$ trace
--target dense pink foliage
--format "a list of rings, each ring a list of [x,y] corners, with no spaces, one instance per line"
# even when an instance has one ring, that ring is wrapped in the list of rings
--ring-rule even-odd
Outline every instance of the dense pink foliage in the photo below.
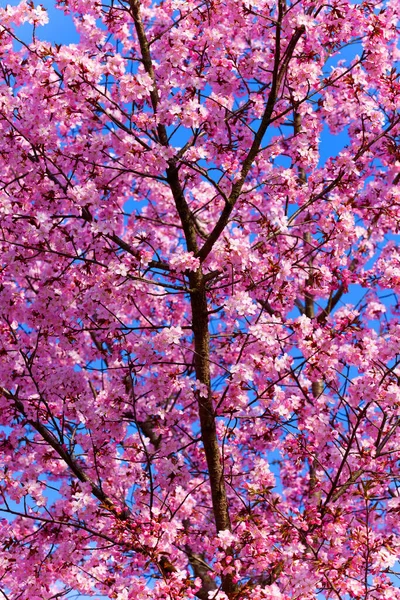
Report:
[[[395,575],[400,548],[400,327],[397,295],[400,291],[400,251],[396,244],[400,215],[400,87],[398,67],[399,0],[350,2],[346,0],[144,0],[59,0],[59,8],[74,17],[80,43],[60,46],[37,38],[47,12],[29,1],[0,9],[0,392],[0,545],[0,595],[9,600],[46,600],[74,593],[124,600],[234,599],[239,600],[400,599]],[[30,40],[20,39],[20,26],[28,21],[34,29]],[[337,133],[345,144],[337,154],[328,148]]]

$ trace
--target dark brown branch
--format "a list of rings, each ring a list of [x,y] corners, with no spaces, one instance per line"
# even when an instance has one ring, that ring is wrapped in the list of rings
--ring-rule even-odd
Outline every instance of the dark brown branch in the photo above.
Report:
[[[183,190],[179,178],[178,170],[174,162],[170,160],[170,165],[167,170],[167,180],[171,190],[184,232],[188,251],[196,254],[198,250],[196,228],[194,222],[194,218],[185,199]]]
[[[327,494],[323,504],[324,510],[328,504],[337,500],[347,489],[363,472],[361,469],[351,474],[349,479],[343,484],[339,486],[339,481],[345,465],[347,464],[347,460],[350,454],[355,437],[362,418],[365,414],[368,407],[368,404],[359,415],[354,426],[340,464],[337,470],[336,475],[332,483],[331,488]]]
[[[202,439],[208,468],[214,518],[217,531],[231,529],[228,501],[226,491],[221,453],[219,448],[211,389],[210,356],[209,317],[208,313],[206,288],[202,268],[189,274],[193,332],[194,338],[194,357],[196,376],[197,380],[203,385],[207,392],[200,390],[196,393],[200,420]],[[170,159],[167,171],[167,179],[182,226],[188,251],[197,254],[198,250],[196,226],[194,217],[185,198],[176,161]],[[144,68],[153,81],[153,89],[151,93],[151,101],[154,113],[156,113],[159,99],[155,75],[148,43],[140,13],[140,2],[136,0],[130,0],[130,7],[141,51]],[[222,575],[222,589],[230,597],[235,589],[232,575]],[[165,126],[159,123],[157,130],[159,140],[162,145],[168,146],[168,138]]]
[[[210,364],[210,341],[208,323],[209,319],[206,292],[204,279],[201,269],[189,276],[191,290],[192,323],[194,336],[194,358],[196,377],[205,387],[206,391],[199,390],[196,394],[197,398],[202,437],[208,468],[214,517],[217,531],[226,530],[231,530],[228,501],[224,477],[224,469],[217,436],[215,415],[212,398]],[[222,577],[222,589],[229,597],[235,589],[231,573]]]
[[[210,234],[207,240],[197,254],[202,263],[209,254],[228,222],[234,207],[239,197],[248,174],[261,145],[264,136],[271,122],[271,119],[282,81],[296,46],[304,31],[304,27],[297,28],[292,37],[284,54],[281,66],[280,63],[280,40],[281,22],[283,17],[282,4],[280,1],[280,17],[277,24],[275,51],[275,60],[272,84],[265,110],[258,130],[255,135],[251,146],[243,163],[239,179],[233,185],[230,195],[214,228]]]
[[[188,557],[189,563],[193,570],[194,576],[200,578],[202,582],[201,588],[196,592],[196,596],[201,600],[209,600],[209,591],[216,591],[218,588],[214,580],[209,573],[213,570],[204,560],[203,556],[193,551],[189,545],[185,545],[185,552]],[[186,528],[189,523],[185,520],[184,524]]]
[[[115,505],[113,500],[88,476],[77,462],[69,453],[65,447],[61,444],[50,430],[37,420],[27,417],[24,406],[22,401],[18,399],[17,395],[10,392],[4,388],[0,387],[0,391],[5,397],[13,402],[16,409],[26,420],[27,423],[32,426],[55,451],[65,463],[78,480],[84,483],[89,483],[93,494],[110,513],[120,520],[126,520],[128,513],[128,509],[119,510]]]
[[[321,503],[321,493],[318,487],[317,469],[319,462],[315,455],[310,461],[309,473],[310,481],[310,493],[318,505]],[[312,287],[314,282],[313,269],[313,255],[312,236],[308,230],[304,235],[304,246],[311,246],[311,251],[308,263],[309,270],[307,279],[305,283],[306,288]],[[303,313],[311,320],[315,318],[315,304],[313,295],[306,289],[304,293],[304,306]],[[324,385],[322,380],[312,382],[312,391],[314,398],[318,398],[323,393]],[[294,117],[293,121],[294,129],[294,134],[297,135],[301,133],[301,116],[294,108]],[[298,173],[301,184],[305,184],[307,180],[306,172],[303,168],[299,168]],[[298,307],[303,308],[299,300]],[[310,221],[310,214],[305,220]]]
[[[141,17],[140,4],[140,0],[130,0],[130,12],[134,21],[135,28],[141,51],[143,65],[147,74],[150,76],[153,82],[153,88],[150,94],[151,103],[154,113],[156,113],[159,100],[158,90],[156,84],[156,79],[151,57],[149,45]],[[157,132],[160,143],[164,146],[168,146],[168,136],[164,125],[159,124],[157,127]]]
[[[349,487],[355,483],[364,472],[363,468],[358,470],[354,471],[346,482],[342,485],[331,495],[330,500],[333,504],[334,503],[346,492]]]
[[[167,169],[167,178],[184,231],[187,244],[188,250],[195,253],[197,252],[197,237],[194,225],[194,218],[185,199],[182,187],[180,183],[177,165],[175,161],[171,160]],[[151,102],[154,113],[156,113],[159,99],[157,84],[150,51],[150,47],[142,21],[140,9],[140,2],[137,0],[130,0],[130,11],[133,18],[141,52],[143,65],[147,74],[151,77],[153,84],[153,88],[150,94]],[[167,132],[164,124],[157,124],[157,130],[158,138],[161,144],[166,147],[169,145]]]

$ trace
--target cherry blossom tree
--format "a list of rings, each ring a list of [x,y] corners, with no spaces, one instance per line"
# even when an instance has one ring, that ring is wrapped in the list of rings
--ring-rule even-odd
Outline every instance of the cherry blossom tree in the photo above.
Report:
[[[1,486],[0,491],[0,596],[7,600],[37,600],[84,596],[122,600],[255,600],[400,599],[395,577],[400,548],[400,321],[400,250],[395,246],[400,223],[399,6],[398,0],[252,0],[58,0],[58,8],[74,19],[80,42],[70,45],[45,42],[39,34],[48,17],[44,7],[27,1],[0,8],[0,250],[0,419]],[[31,24],[29,40],[20,31]]]

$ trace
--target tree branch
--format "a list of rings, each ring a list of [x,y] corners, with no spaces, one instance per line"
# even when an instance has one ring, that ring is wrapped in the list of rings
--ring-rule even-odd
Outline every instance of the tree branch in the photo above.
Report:
[[[129,514],[129,510],[126,506],[121,512],[115,505],[113,500],[91,479],[71,456],[64,446],[57,439],[52,432],[37,420],[29,418],[26,413],[23,403],[17,396],[4,388],[0,386],[0,391],[5,397],[13,402],[15,407],[20,414],[25,418],[27,423],[32,426],[55,451],[70,469],[77,479],[83,483],[89,483],[93,494],[110,513],[120,520],[126,520]]]
[[[196,392],[202,438],[208,469],[214,518],[217,531],[231,529],[228,500],[224,478],[223,465],[218,440],[211,388],[209,319],[206,288],[202,268],[189,274],[193,334],[194,338],[194,358],[196,377],[198,381],[206,387],[206,395],[203,390]],[[167,180],[172,193],[182,226],[188,251],[197,254],[198,250],[195,220],[186,201],[179,177],[179,171],[175,160],[170,160],[167,170]],[[143,64],[147,73],[152,79],[154,88],[151,94],[152,110],[157,111],[159,99],[149,46],[140,13],[140,3],[136,0],[130,0],[130,6],[141,51]],[[232,574],[222,576],[222,589],[229,597],[233,592],[235,588]],[[168,136],[164,125],[158,124],[157,129],[160,142],[163,146],[168,146]]]
[[[256,133],[252,144],[243,163],[239,179],[233,185],[229,196],[218,220],[214,228],[206,241],[196,256],[203,262],[209,254],[228,222],[234,207],[239,197],[248,174],[255,158],[259,150],[264,136],[271,122],[271,119],[280,87],[293,53],[298,42],[305,30],[304,27],[297,28],[292,37],[284,54],[281,65],[279,66],[280,61],[281,25],[283,17],[283,13],[282,2],[279,2],[280,15],[278,19],[277,25],[275,49],[275,59],[272,83],[271,88],[265,110],[258,130]]]

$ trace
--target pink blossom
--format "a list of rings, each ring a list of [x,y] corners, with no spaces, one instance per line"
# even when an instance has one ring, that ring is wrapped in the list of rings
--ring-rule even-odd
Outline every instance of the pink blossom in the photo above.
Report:
[[[377,4],[344,0],[287,2],[178,0],[113,2],[58,0],[53,4],[77,30],[74,39],[46,34],[47,11],[39,4],[24,0],[0,7],[0,500],[1,588],[4,596],[26,600],[80,596],[126,600],[294,600],[400,598],[394,578],[399,551],[400,409],[400,256],[398,240],[400,217],[398,0]]]

